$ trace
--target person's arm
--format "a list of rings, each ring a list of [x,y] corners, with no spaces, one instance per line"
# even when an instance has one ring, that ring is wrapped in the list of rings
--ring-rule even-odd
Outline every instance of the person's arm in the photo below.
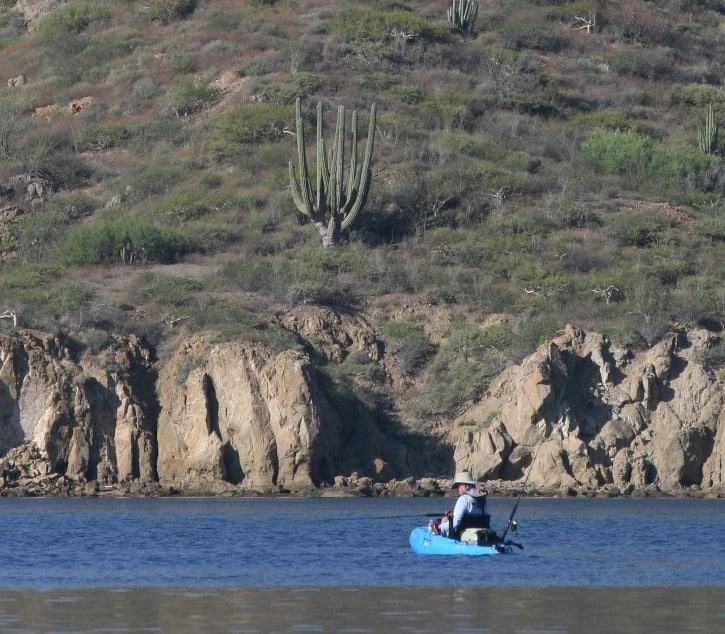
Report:
[[[463,518],[467,510],[466,496],[464,494],[458,498],[454,507],[452,521],[452,526],[454,530],[457,530],[460,525]]]

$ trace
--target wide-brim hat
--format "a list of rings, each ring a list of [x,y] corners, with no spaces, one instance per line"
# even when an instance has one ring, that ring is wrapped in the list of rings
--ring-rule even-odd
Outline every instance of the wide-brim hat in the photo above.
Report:
[[[465,484],[476,485],[477,483],[473,478],[471,472],[466,470],[456,473],[452,485],[452,489],[454,489],[460,484]]]

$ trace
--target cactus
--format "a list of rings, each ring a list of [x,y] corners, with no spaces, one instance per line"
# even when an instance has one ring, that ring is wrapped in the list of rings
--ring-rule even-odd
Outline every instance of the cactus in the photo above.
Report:
[[[714,121],[714,117],[712,105],[709,105],[706,114],[705,125],[698,130],[698,135],[699,147],[702,152],[706,154],[715,154],[717,151],[718,137],[718,125]]]
[[[372,172],[371,168],[376,122],[376,104],[371,106],[366,150],[361,165],[357,157],[357,110],[352,113],[351,149],[347,188],[343,186],[345,149],[344,145],[345,129],[345,111],[343,106],[338,107],[336,131],[332,150],[327,154],[323,133],[323,114],[321,102],[317,106],[317,158],[316,185],[314,189],[307,165],[303,122],[299,97],[295,105],[296,130],[299,176],[291,160],[289,164],[291,189],[294,201],[300,211],[312,221],[320,233],[325,247],[339,244],[343,231],[348,229],[366,202],[370,186]]]
[[[479,5],[478,0],[452,0],[452,5],[447,11],[448,20],[454,30],[459,33],[464,37],[473,31],[477,17]]]

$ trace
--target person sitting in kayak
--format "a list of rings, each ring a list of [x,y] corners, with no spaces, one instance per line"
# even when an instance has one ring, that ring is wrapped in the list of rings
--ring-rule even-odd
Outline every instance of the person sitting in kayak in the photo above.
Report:
[[[462,531],[466,528],[487,528],[491,525],[486,492],[476,490],[476,482],[469,471],[462,471],[455,475],[452,489],[457,490],[459,495],[453,510],[446,513],[446,518],[438,523],[432,523],[431,527],[433,531],[459,540]]]

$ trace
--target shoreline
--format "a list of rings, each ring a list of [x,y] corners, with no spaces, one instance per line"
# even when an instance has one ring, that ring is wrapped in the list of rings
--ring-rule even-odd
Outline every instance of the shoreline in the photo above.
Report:
[[[154,482],[131,481],[113,484],[104,484],[50,473],[46,479],[35,478],[30,481],[2,482],[0,497],[113,497],[132,498],[155,497],[234,497],[247,498],[266,497],[319,498],[375,498],[379,497],[398,498],[456,498],[456,493],[450,489],[450,478],[411,478],[373,483],[367,478],[345,480],[343,485],[325,485],[318,487],[251,486],[235,485],[224,481],[200,482],[189,485],[171,485]],[[521,483],[497,480],[479,483],[478,488],[485,491],[493,498],[537,497],[558,498],[704,498],[725,499],[725,483],[706,488],[695,486],[689,487],[667,488],[654,484],[641,487],[630,486],[625,491],[614,485],[608,485],[598,488],[568,486],[559,488],[541,487],[529,483],[524,487]]]

